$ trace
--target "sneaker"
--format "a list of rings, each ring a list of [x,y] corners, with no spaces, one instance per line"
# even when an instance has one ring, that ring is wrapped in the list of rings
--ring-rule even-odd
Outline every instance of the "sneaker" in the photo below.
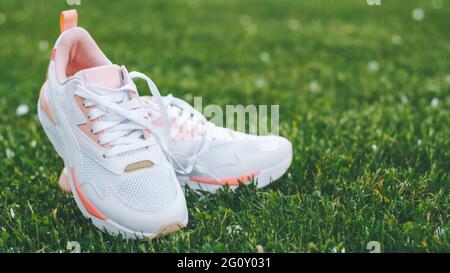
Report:
[[[159,106],[154,97],[139,97],[145,102],[147,111],[153,118],[152,123],[163,134],[170,127],[170,136],[165,138],[171,140],[167,142],[169,154],[169,159],[175,169],[179,181],[182,186],[187,186],[192,189],[214,193],[219,189],[229,187],[233,190],[243,184],[254,182],[257,188],[265,187],[282,176],[288,169],[292,161],[292,145],[286,138],[277,136],[258,136],[246,134],[217,126],[210,122],[199,112],[186,102],[169,94],[163,100],[165,110],[161,112]],[[59,182],[61,189],[66,189],[67,177],[62,172]],[[168,113],[166,117],[162,113]]]
[[[120,234],[127,238],[151,238],[175,231],[187,225],[188,217],[184,195],[173,168],[164,155],[161,134],[151,124],[152,118],[140,100],[133,79],[142,78],[147,81],[153,96],[164,107],[157,88],[150,79],[137,72],[128,73],[125,67],[112,64],[103,53],[86,30],[77,26],[77,14],[75,9],[61,13],[61,33],[54,47],[45,82],[40,91],[38,106],[38,116],[44,130],[59,155],[63,158],[65,167],[66,190],[72,192],[76,202],[84,216],[92,220],[95,226],[112,234]]]
[[[163,98],[165,108],[169,121],[164,122],[165,118],[158,110],[159,106],[154,97],[142,97],[147,103],[147,111],[153,118],[153,122],[161,131],[170,126],[171,134],[168,141],[169,158],[177,174],[178,179],[182,186],[187,186],[192,189],[214,193],[220,188],[228,187],[233,190],[242,185],[254,182],[257,188],[263,188],[283,176],[290,166],[292,161],[292,145],[286,138],[278,136],[259,136],[248,134],[217,126],[208,120],[198,111],[186,102],[169,94]]]

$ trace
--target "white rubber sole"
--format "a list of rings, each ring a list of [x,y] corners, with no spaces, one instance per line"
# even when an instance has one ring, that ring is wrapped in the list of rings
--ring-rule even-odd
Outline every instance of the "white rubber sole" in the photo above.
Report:
[[[258,189],[263,188],[282,177],[285,172],[287,171],[291,164],[292,159],[291,157],[277,165],[267,169],[262,170],[258,175],[253,178]],[[219,185],[213,184],[203,183],[190,180],[189,176],[177,176],[178,179],[183,188],[188,187],[192,190],[197,191],[204,191],[209,192],[214,194],[218,190],[225,187],[223,185]],[[236,190],[239,186],[228,186],[232,191]],[[245,186],[245,183],[241,185],[241,186]]]
[[[67,173],[68,180],[72,194],[76,202],[84,217],[91,219],[93,224],[99,229],[113,235],[121,235],[125,238],[130,239],[140,239],[144,238],[149,239],[169,234],[181,229],[188,225],[188,215],[186,212],[186,218],[181,222],[172,223],[161,227],[156,233],[145,233],[138,231],[134,231],[120,225],[109,219],[105,220],[100,219],[90,214],[86,209],[80,199],[75,189],[75,185],[71,174]],[[63,159],[66,171],[70,172],[71,168],[71,164],[64,155],[66,154],[66,148],[62,139],[66,140],[67,145],[77,145],[71,147],[79,147],[75,138],[69,129],[64,130],[61,127],[68,124],[63,113],[58,116],[64,120],[55,126],[42,110],[38,100],[38,116],[41,124],[47,136],[60,157]]]

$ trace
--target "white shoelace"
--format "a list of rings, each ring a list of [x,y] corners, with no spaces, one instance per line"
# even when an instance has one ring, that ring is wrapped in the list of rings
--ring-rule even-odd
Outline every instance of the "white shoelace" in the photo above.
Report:
[[[222,140],[226,139],[231,140],[233,138],[228,129],[219,127],[209,121],[196,109],[186,102],[169,94],[169,95],[161,98],[164,104],[167,112],[168,118],[175,121],[175,123],[171,125],[177,129],[172,132],[172,137],[176,137],[176,133],[180,132],[180,128],[185,134],[182,140],[188,140],[205,139],[209,140],[222,139]],[[150,115],[155,108],[154,106],[159,107],[152,99],[148,99],[144,97],[140,97],[146,102],[146,107]]]
[[[131,81],[138,78],[146,81],[152,95],[160,111],[163,122],[163,135],[159,134],[157,129],[152,125],[150,120],[151,116],[147,108],[150,104],[142,102],[142,97],[131,98],[129,93],[134,91],[134,86],[130,83],[120,88],[113,93],[109,92],[104,95],[98,95],[81,85],[77,86],[76,94],[86,99],[84,105],[88,107],[93,105],[97,106],[88,113],[90,121],[102,117],[92,128],[92,133],[104,132],[99,137],[99,145],[110,144],[111,148],[103,155],[107,158],[122,154],[127,152],[149,147],[155,143],[149,139],[145,139],[144,134],[145,129],[149,130],[160,146],[177,173],[188,175],[195,169],[217,179],[207,168],[199,163],[198,157],[202,154],[208,151],[210,144],[206,139],[206,135],[217,134],[219,131],[215,125],[207,121],[204,116],[187,103],[170,95],[163,99],[158,89],[152,80],[142,73],[133,71],[129,74]],[[167,142],[171,140],[171,125],[169,120],[169,116],[178,115],[177,121],[179,126],[183,124],[188,124],[188,129],[191,130],[201,128],[202,133],[201,144],[199,147],[187,161],[188,162],[186,166],[181,165],[172,154],[167,146]],[[178,107],[181,111],[180,113],[173,107]]]
[[[174,124],[175,132],[180,130],[181,127],[188,134],[186,139],[183,141],[196,140],[201,142],[199,146],[187,160],[186,166],[182,166],[182,164],[178,163],[175,158],[171,156],[171,161],[177,173],[188,175],[195,169],[203,173],[205,173],[216,179],[218,179],[203,165],[199,162],[199,158],[202,154],[207,152],[210,148],[211,140],[220,139],[232,139],[228,129],[219,127],[210,122],[198,111],[188,103],[169,94],[168,96],[162,98],[165,108],[168,114],[168,118],[174,118],[175,122]],[[156,106],[154,100],[144,99],[146,103],[146,107],[150,115],[153,112]],[[173,127],[167,122],[162,126],[167,127]],[[172,134],[171,137],[167,139],[172,139]]]
[[[85,98],[85,107],[97,106],[89,111],[88,117],[91,121],[101,117],[99,121],[95,123],[91,132],[95,134],[103,131],[103,134],[98,137],[99,145],[110,144],[110,149],[104,155],[105,158],[116,156],[124,153],[150,147],[156,143],[149,139],[145,139],[144,134],[145,129],[149,130],[162,148],[166,147],[163,142],[162,138],[148,120],[149,116],[143,107],[143,103],[137,98],[132,98],[130,94],[134,89],[133,85],[130,83],[113,92],[105,92],[105,94],[100,95],[88,90],[85,86],[78,85],[75,94],[81,97]],[[138,72],[133,72],[129,74],[132,81],[135,78],[144,78],[148,83],[151,93],[155,98],[160,97],[159,91],[153,82],[149,78]],[[162,102],[160,106],[164,106]]]

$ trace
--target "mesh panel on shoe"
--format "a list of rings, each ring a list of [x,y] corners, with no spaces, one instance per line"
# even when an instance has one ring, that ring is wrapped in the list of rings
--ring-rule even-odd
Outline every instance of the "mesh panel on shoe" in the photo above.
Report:
[[[82,161],[83,167],[82,174],[79,180],[79,184],[89,183],[93,185],[102,197],[108,193],[108,190],[112,190],[121,201],[132,208],[140,210],[155,210],[163,208],[169,203],[175,199],[176,191],[176,182],[168,169],[158,166],[138,170],[120,175],[116,175],[108,170],[84,153],[82,153]]]

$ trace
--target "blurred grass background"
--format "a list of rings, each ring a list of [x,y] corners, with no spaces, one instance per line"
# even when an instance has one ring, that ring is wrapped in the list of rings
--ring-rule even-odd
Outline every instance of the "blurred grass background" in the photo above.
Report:
[[[194,96],[202,96],[204,104],[280,105],[281,134],[289,138],[294,144],[294,161],[288,174],[265,190],[258,191],[251,187],[201,197],[189,192],[187,196],[190,216],[189,226],[181,232],[152,241],[125,241],[101,233],[82,217],[74,201],[58,191],[57,180],[62,164],[42,131],[36,116],[38,92],[44,80],[52,46],[59,34],[59,11],[71,8],[62,0],[13,1],[1,0],[0,8],[0,252],[66,252],[67,241],[79,241],[83,252],[205,252],[220,251],[255,252],[258,244],[268,252],[365,252],[368,241],[380,241],[382,251],[449,252],[449,173],[450,33],[449,29],[450,3],[444,0],[382,1],[380,6],[369,6],[365,0],[314,0],[307,1],[269,0],[199,0],[105,1],[80,0],[79,25],[87,29],[111,61],[148,74],[165,94],[171,93],[192,103]]]

